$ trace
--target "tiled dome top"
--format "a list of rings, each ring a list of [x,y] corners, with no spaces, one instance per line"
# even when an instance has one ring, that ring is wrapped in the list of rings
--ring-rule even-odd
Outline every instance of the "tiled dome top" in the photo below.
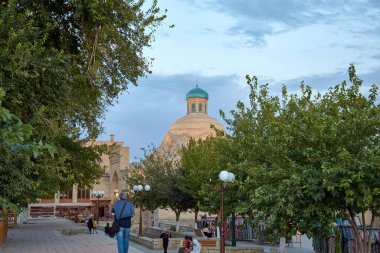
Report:
[[[191,98],[204,98],[208,99],[209,97],[208,93],[204,90],[198,87],[198,85],[196,85],[196,88],[191,89],[186,95],[186,99]]]

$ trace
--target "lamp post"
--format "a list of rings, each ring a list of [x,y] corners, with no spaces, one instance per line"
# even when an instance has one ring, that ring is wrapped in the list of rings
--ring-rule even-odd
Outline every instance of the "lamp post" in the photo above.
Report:
[[[221,234],[220,249],[220,253],[225,253],[225,249],[224,226],[225,221],[224,220],[224,183],[228,182],[232,182],[235,178],[235,176],[233,173],[226,171],[221,171],[219,175],[219,179],[222,181],[221,188],[221,208],[220,206],[221,212],[220,210],[221,216]]]
[[[99,206],[100,198],[103,198],[105,194],[105,192],[103,191],[94,191],[92,192],[93,196],[93,197],[97,198],[97,209],[96,216],[99,220],[100,217],[99,216]]]
[[[146,192],[150,191],[151,188],[150,185],[144,185],[146,186],[138,185],[134,185],[133,187],[133,191],[140,195],[143,190],[147,191]],[[142,202],[140,198],[139,217],[139,225],[138,236],[142,236]]]

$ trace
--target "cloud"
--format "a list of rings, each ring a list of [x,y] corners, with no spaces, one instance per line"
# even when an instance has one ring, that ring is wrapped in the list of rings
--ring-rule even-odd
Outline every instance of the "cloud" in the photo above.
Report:
[[[339,32],[346,32],[361,35],[366,34],[379,35],[380,23],[380,1],[374,0],[353,0],[347,1],[343,0],[331,1],[307,1],[285,0],[269,1],[253,0],[249,1],[243,0],[213,0],[207,2],[210,7],[221,13],[226,14],[236,19],[236,23],[227,29],[226,33],[230,35],[243,35],[248,37],[244,42],[250,46],[256,47],[265,45],[265,37],[294,30],[302,27],[319,24],[337,27]]]
[[[304,82],[304,84],[309,86],[315,91],[325,92],[330,88],[342,83],[345,79],[349,84],[348,67],[346,70],[338,71],[333,73],[329,73],[309,76],[304,76],[296,78],[272,83],[271,88],[271,92],[275,93],[280,94],[281,90],[281,85],[284,84],[287,86],[289,93],[295,93],[299,92],[301,82]],[[372,71],[365,73],[361,73],[359,68],[356,67],[356,73],[359,78],[363,80],[362,89],[363,87],[363,92],[368,91],[369,87],[374,84],[380,87],[380,68],[374,69]]]

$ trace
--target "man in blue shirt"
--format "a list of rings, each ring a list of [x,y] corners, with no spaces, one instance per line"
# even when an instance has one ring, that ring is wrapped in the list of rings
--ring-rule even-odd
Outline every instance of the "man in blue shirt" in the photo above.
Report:
[[[112,212],[115,216],[115,220],[119,223],[120,230],[116,234],[118,250],[119,253],[128,253],[129,245],[130,230],[131,226],[131,219],[133,215],[134,217],[135,212],[134,207],[132,203],[126,200],[126,196],[127,197],[125,192],[121,192],[120,195],[120,200],[117,201],[113,207]]]

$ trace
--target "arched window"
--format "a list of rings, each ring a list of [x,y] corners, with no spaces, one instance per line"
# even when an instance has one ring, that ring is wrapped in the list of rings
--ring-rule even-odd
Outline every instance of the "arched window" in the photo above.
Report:
[[[205,104],[205,113],[207,113],[207,104]]]
[[[192,104],[192,109],[191,110],[192,112],[196,112],[196,108],[195,104]]]
[[[202,112],[202,110],[203,108],[201,103],[199,103],[198,108],[198,112]]]

